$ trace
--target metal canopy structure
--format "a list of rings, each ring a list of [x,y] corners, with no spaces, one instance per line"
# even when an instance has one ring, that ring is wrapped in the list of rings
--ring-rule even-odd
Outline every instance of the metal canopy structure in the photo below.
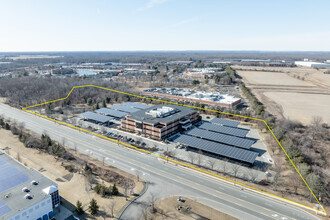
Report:
[[[219,118],[213,118],[210,122],[213,124],[224,125],[224,126],[235,127],[239,127],[237,126],[241,123],[239,122],[230,120]]]
[[[191,136],[187,135],[181,135],[175,139],[174,142],[175,142],[189,146],[189,147],[204,151],[210,153],[236,160],[247,163],[252,164],[254,163],[256,158],[258,155],[258,153],[238,148],[218,143],[206,140]]]
[[[219,133],[205,130],[203,129],[195,128],[185,133],[188,135],[189,135],[201,138],[206,139],[217,142],[245,149],[250,149],[251,147],[255,142],[255,141],[249,139],[233,136]]]
[[[142,109],[146,109],[152,107],[152,106],[147,105],[139,103],[133,102],[126,102],[121,105],[134,108]]]
[[[112,109],[106,108],[103,108],[96,110],[97,113],[102,114],[109,116],[111,116],[117,118],[121,118],[127,115],[127,113],[125,112],[120,111]]]
[[[140,109],[131,107],[122,105],[114,105],[109,108],[112,109],[121,111],[129,113],[133,113],[142,110]]]
[[[225,126],[218,125],[207,122],[204,122],[203,124],[199,126],[199,128],[207,130],[216,132],[230,135],[240,137],[245,137],[249,131],[250,130],[240,128],[236,128]]]
[[[109,117],[109,116],[102,115],[92,112],[86,112],[81,114],[80,115],[80,116],[86,119],[95,121],[100,123],[104,123],[109,122],[112,118],[113,120],[113,117]]]

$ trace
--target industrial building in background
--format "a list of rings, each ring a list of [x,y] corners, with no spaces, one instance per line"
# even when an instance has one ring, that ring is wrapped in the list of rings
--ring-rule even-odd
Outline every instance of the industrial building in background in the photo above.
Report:
[[[169,137],[181,131],[187,130],[191,128],[193,124],[200,120],[199,113],[196,111],[186,107],[175,105],[157,105],[128,114],[125,118],[121,120],[121,128],[125,130],[132,131],[137,133],[142,134],[154,139],[161,140]]]
[[[310,67],[313,68],[330,68],[330,64],[329,63],[325,63],[317,62],[310,61],[307,59],[303,60],[305,61],[295,61],[295,65],[300,66]]]
[[[222,68],[190,68],[183,72],[183,76],[186,77],[196,78],[205,79],[209,79],[213,78],[215,74],[225,73],[224,69]]]
[[[192,102],[196,102],[205,104],[210,105],[215,105],[227,108],[234,109],[242,102],[241,98],[238,98],[228,94],[222,94],[214,92],[210,92],[198,91],[189,89],[177,88],[152,88],[144,90],[143,89],[143,94],[153,96],[166,97],[172,99],[187,101]]]
[[[16,220],[20,219],[29,220],[43,220],[54,219],[54,209],[58,207],[60,203],[60,199],[58,191],[58,185],[35,169],[28,168],[7,154],[0,150],[0,219],[11,220]]]

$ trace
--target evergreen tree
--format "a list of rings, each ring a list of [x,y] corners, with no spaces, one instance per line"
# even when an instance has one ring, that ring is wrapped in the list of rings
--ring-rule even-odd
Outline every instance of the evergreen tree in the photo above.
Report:
[[[112,195],[118,195],[119,192],[117,186],[116,188],[116,184],[114,184],[114,186],[112,188]]]
[[[99,207],[96,200],[93,198],[90,202],[89,209],[92,215],[94,215],[99,211]]]
[[[78,215],[80,215],[84,213],[83,206],[82,208],[82,203],[78,200],[76,204],[76,211]]]
[[[92,104],[92,98],[88,98],[87,100],[87,104],[90,105]]]

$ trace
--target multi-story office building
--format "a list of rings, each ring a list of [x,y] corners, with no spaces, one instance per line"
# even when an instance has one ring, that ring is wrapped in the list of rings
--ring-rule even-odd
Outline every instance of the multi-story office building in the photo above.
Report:
[[[136,132],[150,137],[159,140],[167,138],[181,131],[190,129],[194,123],[200,120],[199,113],[191,108],[181,106],[173,105],[158,105],[152,107],[135,112],[131,113],[121,120],[122,124],[122,129]]]

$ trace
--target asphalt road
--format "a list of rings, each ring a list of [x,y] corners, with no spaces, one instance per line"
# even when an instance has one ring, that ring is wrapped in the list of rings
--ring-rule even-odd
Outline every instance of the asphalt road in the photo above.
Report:
[[[96,137],[58,124],[48,120],[2,104],[0,104],[0,115],[13,119],[19,122],[24,122],[26,128],[41,134],[45,132],[53,139],[62,142],[65,138],[65,145],[72,147],[76,146],[78,150],[100,159],[104,158],[107,163],[126,171],[135,174],[137,169],[141,173],[141,177],[150,182],[147,192],[126,209],[121,219],[138,219],[142,212],[145,206],[150,200],[151,194],[153,194],[159,199],[171,195],[186,196],[219,210],[241,219],[319,219],[308,213],[302,209],[256,193],[246,191],[237,186],[232,185],[216,179],[185,168],[165,163],[154,156],[140,153],[114,143]]]

